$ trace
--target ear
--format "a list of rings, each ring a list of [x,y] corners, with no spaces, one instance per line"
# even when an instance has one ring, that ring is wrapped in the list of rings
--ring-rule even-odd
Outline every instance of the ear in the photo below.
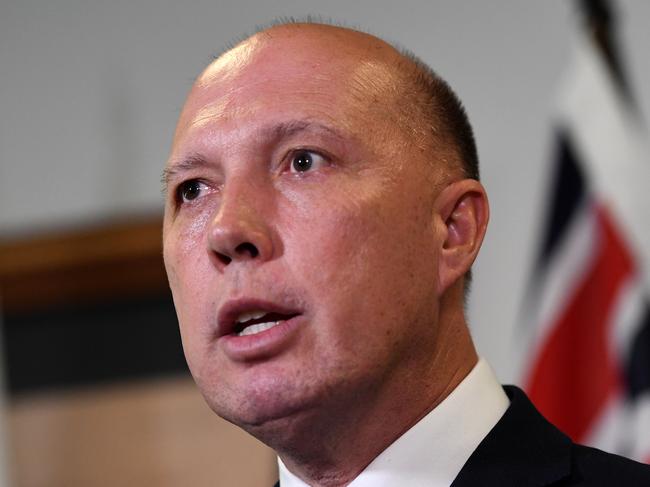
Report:
[[[489,206],[485,190],[479,181],[471,179],[464,179],[450,184],[442,190],[436,199],[435,207],[437,223],[442,231],[442,235],[438,273],[439,289],[440,296],[467,273],[475,259],[482,243],[487,227],[489,216]]]

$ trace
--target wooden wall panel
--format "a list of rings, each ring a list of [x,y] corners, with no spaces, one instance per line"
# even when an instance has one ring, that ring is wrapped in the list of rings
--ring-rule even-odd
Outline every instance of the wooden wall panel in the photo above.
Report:
[[[162,219],[158,216],[147,218],[143,217],[107,223],[100,226],[63,231],[57,231],[44,235],[0,241],[0,293],[4,312],[11,315],[79,303],[100,303],[110,299],[158,295],[167,291],[168,287],[162,257]]]
[[[205,404],[192,380],[187,378],[168,378],[154,381],[98,388],[75,392],[41,393],[14,399],[9,407],[10,459],[15,487],[112,487],[135,486],[177,487],[181,486],[204,487],[228,486],[245,487],[271,487],[277,479],[277,471],[273,452],[253,438],[216,416]]]

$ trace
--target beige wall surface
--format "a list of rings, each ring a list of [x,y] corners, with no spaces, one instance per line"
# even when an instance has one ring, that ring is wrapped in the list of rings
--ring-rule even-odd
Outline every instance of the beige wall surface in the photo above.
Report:
[[[119,487],[138,486],[175,487],[183,486],[202,487],[232,486],[243,487],[271,487],[278,477],[274,453],[244,432],[215,416],[205,404],[192,380],[183,377],[100,387],[77,391],[40,393],[13,400],[8,411],[10,437],[8,442],[9,458],[14,487]]]

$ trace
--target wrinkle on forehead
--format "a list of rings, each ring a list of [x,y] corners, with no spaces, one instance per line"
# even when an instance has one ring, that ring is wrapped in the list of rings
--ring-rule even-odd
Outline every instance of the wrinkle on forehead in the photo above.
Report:
[[[280,122],[287,118],[301,118],[306,121],[313,120],[318,120],[333,126],[339,125],[343,128],[349,128],[341,113],[332,109],[332,99],[324,95],[317,90],[301,90],[292,92],[292,99],[282,100],[281,107],[277,105],[279,97],[268,96],[262,97],[248,97],[245,102],[240,102],[235,95],[231,92],[199,108],[193,113],[189,113],[177,128],[175,141],[192,133],[199,134],[205,129],[209,133],[216,127],[230,127],[247,125],[251,122],[262,118],[267,119],[269,113],[273,113],[276,121]],[[253,123],[249,125],[252,128],[257,124]]]
[[[192,125],[200,125],[204,121],[227,121],[254,115],[258,111],[275,102],[271,87],[275,84],[286,84],[285,74],[281,73],[280,75],[267,75],[262,77],[254,76],[241,76],[236,79],[236,83],[220,84],[227,88],[223,93],[217,93],[213,96],[205,96],[210,99],[198,109],[193,117]],[[301,88],[292,90],[291,96],[295,103],[309,100],[315,105],[319,105],[319,100],[327,97],[319,88],[320,84],[333,82],[333,77],[320,72],[309,76],[310,83],[303,83]],[[255,95],[260,93],[264,90],[271,90],[266,96],[247,96],[250,94]],[[285,101],[291,104],[291,99]],[[286,92],[279,95],[286,96]],[[241,100],[246,99],[244,104]]]

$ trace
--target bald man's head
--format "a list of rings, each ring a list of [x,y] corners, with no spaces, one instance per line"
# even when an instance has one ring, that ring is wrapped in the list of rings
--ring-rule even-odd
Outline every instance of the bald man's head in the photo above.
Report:
[[[479,162],[473,131],[462,102],[451,88],[438,74],[411,52],[397,48],[383,40],[366,33],[330,24],[291,21],[274,24],[261,29],[218,56],[199,78],[199,83],[226,66],[240,66],[249,61],[255,52],[259,53],[271,46],[288,57],[294,56],[296,44],[305,51],[316,49],[325,51],[325,60],[339,64],[341,71],[350,70],[358,74],[357,83],[352,85],[359,93],[373,88],[375,94],[374,103],[382,106],[386,113],[393,113],[392,119],[413,138],[413,142],[432,154],[431,163],[446,163],[451,167],[461,168],[464,177],[479,180]]]
[[[163,237],[164,259],[179,320],[184,350],[191,371],[212,409],[281,452],[303,452],[316,447],[314,433],[331,435],[331,446],[354,425],[390,411],[400,417],[390,424],[367,424],[368,442],[387,425],[401,431],[422,411],[433,406],[461,371],[469,371],[476,359],[463,312],[463,283],[481,245],[489,213],[484,189],[477,180],[471,130],[458,100],[443,82],[420,63],[373,36],[333,26],[309,24],[278,25],[251,36],[217,58],[196,80],[181,114],[165,174],[167,192]]]

